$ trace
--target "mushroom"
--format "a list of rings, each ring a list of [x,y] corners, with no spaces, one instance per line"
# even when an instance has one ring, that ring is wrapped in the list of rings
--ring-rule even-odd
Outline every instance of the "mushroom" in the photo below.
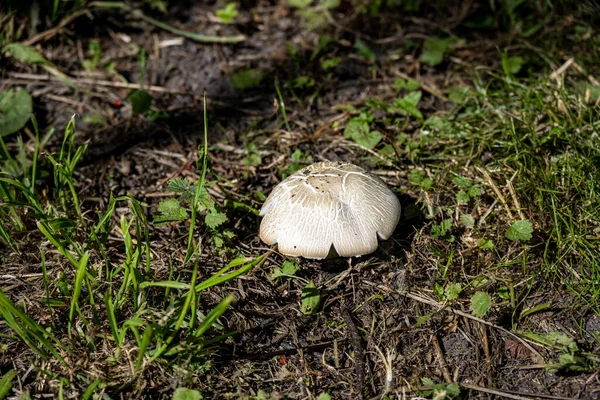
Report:
[[[371,253],[377,249],[378,241],[377,236],[385,240],[391,236],[400,218],[401,206],[398,199],[380,178],[351,163],[341,162],[318,162],[292,174],[275,187],[264,203],[260,211],[261,221],[259,234],[262,241],[270,245],[277,243],[279,252],[285,255],[317,259],[322,259],[332,255],[334,249],[338,256],[347,257],[358,256]]]

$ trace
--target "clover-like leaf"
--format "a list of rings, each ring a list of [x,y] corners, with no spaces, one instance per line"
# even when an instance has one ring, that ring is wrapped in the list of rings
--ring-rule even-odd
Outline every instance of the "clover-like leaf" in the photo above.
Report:
[[[513,241],[528,241],[532,238],[532,234],[533,230],[531,222],[528,220],[520,220],[512,223],[512,225],[507,229],[506,234],[506,238]]]
[[[477,317],[481,317],[485,316],[491,307],[491,297],[488,293],[479,291],[472,296],[471,301],[471,307],[473,315]]]

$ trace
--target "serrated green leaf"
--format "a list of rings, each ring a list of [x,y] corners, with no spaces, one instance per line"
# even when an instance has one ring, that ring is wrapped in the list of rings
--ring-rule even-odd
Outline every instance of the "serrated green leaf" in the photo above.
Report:
[[[491,307],[491,297],[488,293],[479,291],[475,293],[471,299],[471,308],[473,315],[480,318],[486,315]]]
[[[481,195],[481,188],[475,184],[468,189],[468,194],[472,199]]]
[[[160,202],[157,208],[157,211],[154,215],[154,224],[158,225],[176,221],[182,221],[187,219],[187,212],[185,208],[181,206],[178,200],[174,199],[167,199]]]
[[[454,300],[458,298],[460,293],[462,289],[460,283],[452,283],[447,285],[444,292],[445,294],[446,299],[450,300]]]
[[[15,58],[21,62],[28,64],[45,64],[49,61],[43,57],[35,48],[25,45],[21,43],[12,43],[5,46],[3,50],[8,52]]]
[[[467,188],[471,187],[472,183],[471,180],[468,179],[461,176],[455,176],[453,179],[453,183],[457,186],[461,188]]]
[[[463,190],[460,190],[456,195],[457,202],[460,203],[468,203],[470,199],[468,193]]]
[[[260,84],[264,77],[264,71],[257,69],[248,69],[236,73],[231,76],[231,81],[234,87],[238,89],[245,89],[257,86]]]
[[[149,110],[152,102],[152,97],[147,91],[136,89],[131,91],[127,97],[127,100],[131,101],[132,109],[134,114],[142,114]]]
[[[172,191],[176,193],[181,193],[185,192],[188,188],[188,183],[187,179],[181,178],[172,178],[168,183],[168,190]]]
[[[531,222],[528,220],[520,220],[512,223],[512,224],[507,230],[505,235],[507,239],[514,241],[528,241],[532,238],[532,234],[533,230]]]
[[[32,113],[32,99],[28,92],[22,89],[15,91],[12,89],[7,89],[9,90],[0,91],[0,138],[9,135],[22,129],[30,118]]]
[[[227,216],[224,214],[217,211],[213,208],[212,208],[206,216],[205,218],[205,222],[208,227],[212,229],[214,229],[220,225],[221,225],[227,221]]]
[[[314,282],[311,279],[307,284],[302,290],[301,301],[301,311],[305,314],[313,314],[317,312],[321,301],[320,292],[315,286]]]

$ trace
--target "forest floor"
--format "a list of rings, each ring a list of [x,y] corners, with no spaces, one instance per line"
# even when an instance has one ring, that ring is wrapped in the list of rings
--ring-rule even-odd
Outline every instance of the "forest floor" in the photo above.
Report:
[[[134,10],[120,3],[89,2],[80,9],[65,10],[50,24],[47,16],[25,18],[23,9],[0,15],[2,46],[0,90],[23,88],[32,96],[37,128],[31,121],[18,133],[3,137],[0,231],[0,393],[19,398],[190,398],[435,398],[592,399],[600,397],[600,163],[600,33],[589,10],[567,9],[537,1],[491,11],[489,2],[451,2],[440,8],[424,2],[293,1],[248,1],[236,15],[223,3],[169,2],[164,12],[151,8],[166,4],[151,0]],[[353,162],[380,176],[399,197],[404,212],[394,235],[370,255],[349,259],[314,260],[286,258],[259,241],[257,211],[272,188],[285,177],[310,163],[324,160]],[[206,91],[208,148],[204,148],[203,95]],[[206,43],[226,36],[231,43]],[[191,38],[192,31],[210,36]]]

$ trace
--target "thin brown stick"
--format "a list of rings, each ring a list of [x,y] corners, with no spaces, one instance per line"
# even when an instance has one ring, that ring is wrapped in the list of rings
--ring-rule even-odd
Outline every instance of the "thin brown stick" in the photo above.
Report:
[[[24,45],[31,46],[40,41],[45,41],[50,39],[61,32],[62,29],[68,24],[82,15],[88,13],[88,9],[82,9],[71,14],[63,19],[55,26],[28,39],[23,42]]]
[[[351,343],[354,350],[355,368],[357,376],[357,390],[359,394],[358,399],[364,399],[364,380],[365,376],[364,371],[364,352],[361,341],[360,335],[356,326],[348,309],[345,306],[342,310],[342,316],[348,328]]]
[[[465,383],[462,383],[459,385],[467,389],[495,395],[506,398],[520,400],[535,400],[530,397],[524,397],[520,395],[516,395],[505,392],[499,391],[494,389],[490,389],[469,384]]]
[[[433,334],[431,339],[436,355],[437,360],[440,365],[444,378],[448,384],[453,382],[446,362],[440,345],[436,335]]]
[[[69,79],[77,85],[99,86],[116,88],[135,89],[139,89],[140,87],[139,83],[116,82],[112,81],[84,78],[80,79],[69,77]],[[49,75],[40,74],[18,73],[9,73],[8,76],[13,78],[34,81],[53,81],[60,82],[60,80]],[[175,94],[187,94],[181,91],[158,86],[150,85],[152,86],[144,86],[144,89],[155,92]]]
[[[498,197],[498,198],[505,208],[511,220],[515,219],[514,218],[509,206],[504,197],[497,186],[492,179],[488,172],[484,169],[477,167],[477,168],[484,177]]]

